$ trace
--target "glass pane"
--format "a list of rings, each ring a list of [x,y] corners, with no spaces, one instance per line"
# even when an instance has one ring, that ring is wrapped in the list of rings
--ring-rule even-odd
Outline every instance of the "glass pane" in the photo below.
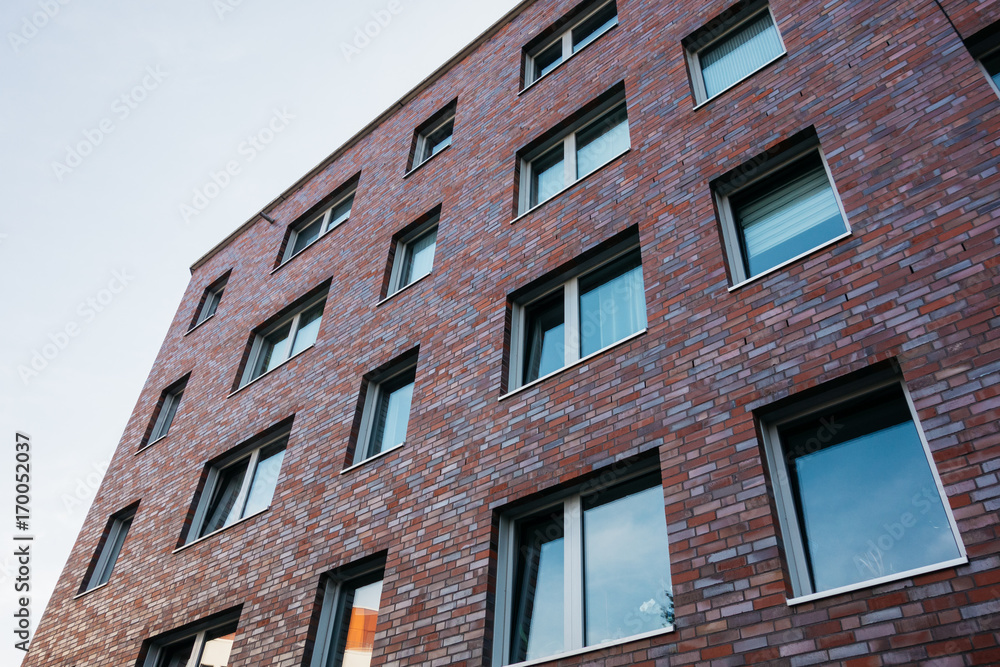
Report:
[[[453,131],[453,121],[449,121],[445,125],[429,134],[425,140],[425,150],[423,160],[429,159],[451,144]]]
[[[294,356],[315,343],[320,326],[323,310],[325,303],[316,306],[305,312],[299,320],[298,327],[290,356]]]
[[[552,197],[564,188],[564,148],[562,142],[560,144],[531,163],[531,189],[529,206],[534,207]]]
[[[291,331],[291,322],[268,336],[263,341],[253,377],[259,376],[273,369],[285,361],[288,357],[288,341]]]
[[[217,636],[210,633],[206,636],[206,640],[199,663],[199,667],[229,667],[232,648],[235,636],[235,632],[224,633]]]
[[[411,375],[409,381],[405,384],[396,388],[390,387],[381,387],[372,435],[372,445],[369,457],[405,442],[414,385]]]
[[[276,485],[284,454],[284,444],[280,449],[262,452],[256,468],[242,516],[248,516],[265,509],[270,505]]]
[[[577,52],[598,38],[612,27],[617,24],[617,11],[613,2],[600,10],[573,30],[572,36],[573,40],[573,53]]]
[[[154,441],[166,435],[168,432],[178,408],[182,395],[183,391],[179,391],[175,394],[169,394],[165,397],[161,412],[157,419],[153,432],[150,439]]]
[[[105,559],[103,570],[97,574],[96,580],[93,582],[92,586],[102,585],[108,582],[118,559],[124,542],[132,522],[132,517],[126,519],[116,520],[110,535],[111,541],[104,546],[109,556]]]
[[[185,667],[190,659],[194,648],[195,639],[191,638],[182,642],[161,649],[157,658],[156,667]]]
[[[627,150],[630,146],[626,107],[623,105],[578,133],[576,141],[577,151],[577,178],[582,178]]]
[[[699,55],[707,96],[711,97],[745,78],[781,54],[783,50],[777,30],[772,20],[770,13],[765,11],[759,17],[754,19]]]
[[[328,230],[335,228],[349,219],[352,209],[355,194],[351,194],[345,201],[338,205],[333,209],[327,226]]]
[[[306,225],[295,232],[291,250],[288,256],[290,257],[298,253],[316,240],[320,236],[322,229],[322,225],[325,213],[318,216]]]
[[[584,499],[584,556],[586,635],[585,645],[590,646],[668,627],[673,623],[673,605],[669,574],[669,552],[663,493],[657,476],[614,489],[613,496],[606,491]]]
[[[563,289],[559,289],[555,294],[527,308],[526,313],[523,359],[523,383],[527,383],[562,368],[565,364],[565,343]]]
[[[617,261],[605,268],[581,278],[579,282],[580,298],[581,355],[586,356],[615,343],[645,328],[647,323],[642,270],[640,256],[636,253]]]
[[[847,228],[825,170],[817,154],[796,162],[746,193],[734,198],[733,203],[742,239],[742,249],[748,279],[804,253],[846,232]]]
[[[926,455],[907,404],[899,388],[892,388],[827,413],[781,433],[791,469],[814,593],[959,558],[960,553]]]
[[[436,246],[437,229],[435,228],[417,240],[405,246],[405,257],[399,284],[400,289],[429,274],[432,270]]]
[[[533,58],[533,76],[529,77],[529,83],[537,80],[557,67],[562,61],[562,41],[560,40],[555,43],[541,52]]]
[[[519,525],[511,625],[510,663],[538,659],[564,651],[564,564],[563,513],[561,507],[554,510],[550,516]]]
[[[206,519],[199,536],[203,536],[226,526],[230,525],[240,517],[240,508],[236,507],[237,502],[249,461],[245,460],[220,471],[206,514]]]
[[[331,658],[328,662],[329,667],[369,667],[372,659],[383,581],[381,580],[359,587],[354,590],[349,607],[345,607],[342,613],[350,612],[347,621],[346,636],[341,637],[342,644],[337,651],[331,652]]]

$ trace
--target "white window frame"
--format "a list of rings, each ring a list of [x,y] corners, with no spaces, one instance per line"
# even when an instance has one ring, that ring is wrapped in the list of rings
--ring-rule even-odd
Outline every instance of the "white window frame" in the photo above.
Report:
[[[607,101],[587,114],[584,118],[568,127],[558,139],[546,142],[523,155],[520,159],[519,217],[543,205],[585,178],[600,171],[626,153],[631,149],[631,120],[628,115],[626,100],[623,93]],[[577,178],[576,141],[577,135],[597,124],[621,109],[625,109],[629,132],[629,146],[619,154],[613,156],[606,162],[581,178]],[[549,153],[561,144],[563,148],[563,159],[564,177],[563,187],[548,198],[531,206],[533,166],[533,162]]]
[[[281,265],[283,265],[306,250],[314,245],[328,233],[334,229],[348,222],[353,214],[354,202],[352,201],[346,216],[338,219],[332,219],[333,212],[348,200],[355,197],[357,189],[356,183],[347,187],[342,194],[337,197],[332,204],[324,208],[322,212],[309,216],[301,221],[294,223],[288,238],[282,258]],[[320,231],[315,240],[305,246],[297,252],[293,251],[299,232],[320,218],[322,219]]]
[[[414,170],[422,165],[451,146],[454,139],[454,126],[457,109],[451,107],[439,121],[418,130],[416,140],[413,164],[409,171]],[[427,154],[430,148],[428,141],[429,137],[449,124],[452,124],[451,138],[449,144],[436,153],[432,154]]]
[[[88,592],[108,584],[124,547],[124,542],[133,523],[138,508],[132,508],[113,515],[106,531],[106,535],[94,568],[82,592]],[[123,541],[112,561],[112,552],[120,536]]]
[[[407,259],[407,254],[411,251],[412,245],[433,232],[436,233],[439,227],[440,215],[436,213],[428,221],[409,233],[403,236],[397,241],[393,259],[393,263],[390,275],[389,290],[386,298],[399,292],[427,276],[413,280],[402,285],[402,271]],[[437,242],[435,238],[435,260],[437,257]],[[433,268],[427,275],[431,275]]]
[[[371,453],[371,437],[375,422],[376,405],[383,392],[383,387],[404,375],[412,373],[415,396],[416,382],[416,370],[418,358],[414,356],[391,367],[384,373],[375,378],[368,381],[361,422],[352,462],[349,469],[376,458],[405,445],[405,441],[378,453]],[[411,406],[411,410],[408,416],[407,427],[408,431],[413,411]]]
[[[295,338],[299,331],[301,316],[319,304],[324,303],[328,295],[324,294],[311,299],[302,306],[297,308],[294,313],[282,318],[274,324],[259,332],[255,333],[246,365],[243,372],[240,383],[241,388],[260,378],[265,376],[293,358],[313,347],[315,343],[304,348],[297,353],[292,354]],[[286,356],[270,371],[265,371],[255,376],[253,374],[264,348],[268,336],[272,335],[290,323],[289,343],[286,350]],[[321,317],[321,326],[325,312]]]
[[[696,50],[685,48],[685,52],[689,68],[690,76],[694,90],[695,109],[722,95],[740,83],[750,78],[769,65],[787,54],[787,49],[775,16],[769,2],[764,2],[759,6],[753,7],[728,21],[722,32],[703,45],[699,45]],[[700,61],[700,55],[704,52],[730,37],[734,33],[761,16],[765,12],[769,14],[782,48],[780,52],[741,79],[733,82],[728,86],[709,97],[705,86],[704,75]]]
[[[772,160],[767,160],[758,165],[759,173],[737,187],[731,187],[723,183],[713,188],[713,193],[719,213],[722,233],[733,284],[728,291],[732,291],[746,284],[759,280],[833,244],[852,235],[853,231],[835,181],[822,148],[816,140],[809,138],[781,153]],[[845,225],[846,231],[802,253],[753,276],[748,276],[743,260],[742,249],[737,219],[731,203],[733,197],[753,187],[777,172],[800,160],[807,158],[814,153],[818,155],[825,172],[839,210]]]
[[[230,626],[234,627],[234,632],[238,631],[239,616],[230,615],[223,619],[195,625],[190,631],[170,633],[164,637],[152,643],[142,667],[163,667],[157,664],[165,650],[171,646],[185,641],[193,637],[195,640],[191,655],[185,667],[199,667],[208,634]]]
[[[532,290],[529,294],[513,303],[508,389],[512,391],[535,384],[564,370],[581,360],[581,343],[579,297],[579,280],[632,253],[639,254],[641,264],[641,251],[638,242],[632,242],[585,262],[575,269],[557,278],[558,282],[548,283],[538,290]],[[524,368],[528,313],[534,305],[554,294],[563,289],[564,315],[564,363],[562,367],[528,382],[522,382]],[[587,357],[595,356],[631,337],[629,336],[590,353]],[[645,288],[644,284],[644,302],[648,311],[648,305],[645,301]]]
[[[197,327],[214,316],[220,303],[229,278],[228,273],[226,276],[207,287],[205,291],[203,300],[195,322],[191,329],[193,329]]]
[[[242,448],[236,453],[209,466],[204,487],[199,497],[196,509],[185,544],[190,544],[225,530],[239,522],[267,510],[261,510],[250,515],[244,515],[251,485],[255,478],[262,451],[279,442],[284,441],[283,451],[287,453],[289,432],[282,432],[253,445],[250,449]],[[234,507],[239,507],[240,517],[232,524],[218,528],[208,533],[202,534],[208,511],[222,473],[229,468],[248,459],[247,472],[244,476]],[[280,478],[275,480],[275,492],[276,492]]]
[[[619,25],[619,15],[616,0],[599,0],[595,2],[564,28],[539,45],[525,50],[524,57],[525,74],[524,79],[525,83],[522,92],[559,69],[571,58],[610,32]],[[576,52],[573,51],[573,31],[592,17],[607,8],[610,4],[615,6],[616,19],[614,24],[599,34],[592,41]],[[535,76],[536,67],[535,59],[542,53],[548,50],[557,43],[561,45],[561,59],[559,64],[547,73]]]
[[[349,569],[342,574],[328,574],[324,576],[324,593],[317,634],[309,667],[326,667],[331,652],[340,648],[334,640],[345,619],[341,618],[338,613],[342,597],[345,591],[358,588],[358,582],[378,574],[383,582],[385,581],[384,561],[369,566]],[[381,600],[379,616],[383,615]],[[378,622],[376,622],[376,633],[378,633]]]
[[[163,391],[163,397],[156,415],[147,446],[154,444],[168,435],[173,423],[176,419],[179,408],[187,383],[186,379]],[[167,415],[171,415],[169,423],[165,423]]]
[[[793,592],[787,603],[793,605],[863,589],[967,563],[966,550],[952,512],[951,506],[911,396],[905,383],[896,374],[884,373],[870,378],[857,380],[841,388],[828,390],[818,397],[782,411],[778,416],[761,418],[763,445],[766,463],[771,474],[775,500]],[[943,507],[960,553],[959,558],[832,589],[816,592],[812,590],[804,540],[798,521],[799,512],[791,486],[788,467],[779,433],[782,426],[794,421],[846,403],[852,400],[892,386],[900,387],[908,405],[910,416],[919,437]]]
[[[585,632],[585,594],[583,540],[583,497],[601,488],[585,484],[547,497],[514,512],[504,514],[500,516],[498,558],[494,628],[493,664],[505,667],[525,667],[529,665],[553,663],[564,658],[606,648],[611,645],[623,644],[674,631],[674,625],[661,629],[591,646],[584,646]],[[564,591],[564,614],[572,614],[572,622],[564,627],[564,652],[532,660],[510,663],[511,610],[514,603],[519,522],[559,506],[563,507]],[[653,465],[639,465],[636,470],[615,476],[614,483],[604,485],[611,488],[660,471]]]

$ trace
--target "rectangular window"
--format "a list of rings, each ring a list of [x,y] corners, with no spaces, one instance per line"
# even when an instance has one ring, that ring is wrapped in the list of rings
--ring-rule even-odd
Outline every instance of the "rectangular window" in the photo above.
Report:
[[[324,308],[326,295],[313,299],[293,313],[282,318],[275,324],[254,335],[249,357],[242,376],[241,386],[269,372],[310,347],[316,342]]]
[[[187,376],[163,391],[147,442],[143,447],[154,443],[167,435],[178,410],[189,376]]]
[[[431,273],[435,255],[439,216],[435,213],[429,220],[410,232],[403,235],[396,241],[396,245],[391,273],[389,295],[393,294]]]
[[[525,48],[525,86],[529,86],[547,74],[618,24],[618,16],[615,2],[606,2],[602,1],[589,4],[564,21],[565,26],[555,33],[547,34],[540,43],[533,44]]]
[[[95,555],[96,561],[91,572],[84,585],[81,592],[92,590],[109,582],[114,568],[118,560],[128,532],[132,524],[137,509],[135,505],[112,516],[105,530],[102,546]]]
[[[414,169],[422,164],[451,145],[454,128],[456,109],[456,103],[452,102],[445,110],[440,112],[417,130],[413,156],[410,169]]]
[[[688,56],[696,103],[700,104],[720,94],[780,57],[786,52],[769,5],[755,1],[742,10],[722,15],[684,40]]]
[[[324,235],[348,221],[352,211],[357,185],[357,179],[353,179],[349,185],[341,188],[338,194],[334,195],[333,204],[325,206],[317,213],[310,214],[301,221],[292,226],[281,261],[286,262],[311,245]]]
[[[620,156],[630,148],[629,124],[624,97],[620,95],[582,118],[579,122],[569,126],[566,132],[555,141],[548,141],[525,152],[521,158],[521,192],[519,210],[522,214],[548,200],[574,183]]]
[[[354,456],[354,464],[358,463],[405,444],[415,382],[416,358],[411,356],[407,361],[396,364],[387,371],[368,381],[358,442]]]
[[[986,71],[988,76],[992,81],[996,89],[1000,91],[1000,50],[992,54],[985,57],[981,61]]]
[[[674,618],[664,500],[659,473],[648,473],[616,481],[585,486],[580,491],[554,498],[529,511],[503,517],[501,525],[500,567],[498,571],[498,638],[495,663],[504,665],[546,659],[604,644],[642,637],[672,629]]]
[[[773,160],[751,161],[751,167],[734,170],[732,177],[724,177],[715,187],[734,283],[738,284],[782,266],[850,233],[842,206],[818,146],[814,140],[807,140]],[[752,179],[744,186],[748,175]],[[742,183],[737,189],[733,183]]]
[[[188,629],[170,633],[152,641],[142,667],[229,667],[232,651],[238,628],[238,617],[228,616],[215,621],[197,624]]]
[[[318,633],[310,667],[367,667],[371,664],[377,630],[383,584],[383,572],[381,567],[353,572],[346,576],[326,576]]]
[[[624,339],[645,329],[647,324],[640,250],[633,248],[612,255],[596,267],[584,265],[582,271],[572,275],[555,286],[536,290],[522,302],[514,302],[514,336],[512,340],[511,389],[530,383],[611,346]]]
[[[245,518],[265,510],[269,507],[275,490],[287,443],[287,433],[275,438],[270,438],[250,449],[243,448],[238,452],[209,467],[205,486],[196,509],[193,525],[188,541],[193,541],[229,526]]]
[[[973,57],[977,59],[986,76],[988,81],[996,93],[1000,95],[1000,22],[995,22],[965,40],[965,44]]]
[[[191,328],[196,327],[212,317],[216,312],[224,292],[229,276],[229,272],[226,275],[212,284],[205,290],[201,304]]]
[[[909,397],[899,379],[890,372],[883,371],[838,391],[830,390],[819,397],[762,417],[766,456],[771,471],[795,597],[802,597],[857,589],[965,562],[964,548]]]

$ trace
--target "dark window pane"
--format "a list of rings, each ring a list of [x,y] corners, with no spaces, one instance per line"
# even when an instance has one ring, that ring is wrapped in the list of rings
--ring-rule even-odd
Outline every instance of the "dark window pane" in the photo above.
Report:
[[[586,356],[615,343],[645,328],[647,323],[641,262],[638,253],[634,253],[580,279],[581,356]]]
[[[553,510],[549,516],[523,523],[519,526],[514,587],[514,604],[512,609],[510,662],[516,662],[542,658],[564,650],[564,568],[563,513],[561,507]]]
[[[814,591],[819,592],[958,558],[960,554],[926,455],[904,396],[898,388],[893,388],[837,408],[780,432],[790,470]]]
[[[550,198],[562,190],[565,184],[564,163],[564,149],[561,143],[547,153],[531,162],[531,187],[529,206],[534,207]]]
[[[267,508],[271,502],[284,456],[284,443],[278,446],[266,449],[261,453],[248,494],[247,500],[240,517],[247,516]]]
[[[190,659],[194,646],[195,640],[192,638],[176,644],[163,648],[160,652],[157,658],[156,667],[185,667]]]
[[[171,393],[166,395],[149,440],[154,441],[167,435],[171,426],[183,394],[182,388],[175,393]]]
[[[781,54],[783,50],[777,30],[768,12],[762,12],[760,16],[699,54],[699,58],[707,95],[711,97],[745,78]]]
[[[345,590],[338,612],[339,617],[337,625],[340,629],[335,650],[331,650],[326,663],[327,667],[369,667],[371,663],[383,585],[383,581],[380,577],[377,581],[360,585],[356,588]]]
[[[237,507],[237,502],[249,461],[245,460],[220,471],[206,514],[205,524],[201,531],[200,536],[206,535],[231,524],[239,518],[241,508]]]
[[[291,331],[291,323],[288,323],[273,333],[266,336],[262,344],[255,370],[251,377],[257,377],[275,368],[288,358],[288,344]]]
[[[352,194],[332,210],[327,226],[328,230],[335,228],[349,219],[352,209],[354,198],[354,194]]]
[[[109,535],[109,542],[104,546],[107,553],[107,558],[103,560],[103,567],[101,571],[97,573],[91,587],[102,585],[108,582],[118,559],[129,529],[132,523],[132,517],[116,520]]]
[[[298,326],[290,356],[294,356],[315,343],[320,326],[325,302],[324,302],[303,313],[298,322]]]
[[[626,107],[623,105],[578,133],[576,138],[577,156],[577,178],[582,178],[612,160],[630,147],[630,140]]]
[[[565,344],[563,292],[560,288],[555,294],[526,308],[525,334],[523,356],[523,383],[527,383],[562,368],[565,364]]]
[[[325,214],[321,214],[304,226],[297,230],[291,252],[289,256],[296,254],[315,241],[320,236],[322,229],[322,225]]]
[[[529,83],[534,81],[540,78],[554,69],[562,62],[562,41],[560,40],[539,53],[533,59],[533,76],[529,77]]]
[[[432,269],[436,245],[437,227],[404,247],[404,264],[400,272],[399,289],[429,274]]]
[[[414,386],[414,372],[411,370],[394,379],[389,381],[378,387],[379,394],[374,414],[368,456],[373,456],[405,442]]]
[[[614,3],[610,3],[586,20],[573,30],[572,36],[573,42],[573,53],[577,52],[598,38],[617,24],[617,12]]]
[[[450,120],[445,124],[425,137],[423,144],[423,153],[419,158],[418,163],[425,161],[451,145],[452,139],[454,121]]]

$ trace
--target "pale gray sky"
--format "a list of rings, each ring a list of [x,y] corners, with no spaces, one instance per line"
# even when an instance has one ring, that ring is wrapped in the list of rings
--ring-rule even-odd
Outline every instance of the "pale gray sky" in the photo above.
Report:
[[[282,0],[176,0],[166,3],[143,0],[8,0],[0,6],[0,67],[3,204],[7,212],[0,220],[0,321],[3,356],[0,371],[0,494],[0,665],[18,665],[23,654],[13,648],[14,437],[21,430],[33,438],[31,525],[33,548],[31,608],[36,626],[87,512],[104,466],[112,455],[189,279],[188,266],[513,7],[517,0]],[[230,159],[240,163],[240,173],[186,224],[181,211]],[[290,117],[271,142],[257,152],[243,143],[268,125],[277,112]],[[345,46],[379,11],[384,24],[368,45],[347,57]]]

